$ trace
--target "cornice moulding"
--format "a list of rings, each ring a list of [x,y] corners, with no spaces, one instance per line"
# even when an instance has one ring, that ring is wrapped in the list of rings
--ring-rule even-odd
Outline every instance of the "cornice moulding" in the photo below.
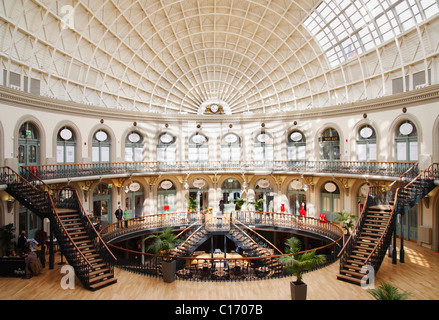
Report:
[[[332,117],[398,108],[439,98],[439,83],[420,89],[394,95],[333,106],[296,111],[283,112],[227,115],[170,114],[164,113],[157,114],[153,113],[147,113],[93,106],[35,95],[3,86],[0,86],[0,102],[26,108],[69,115],[73,115],[91,117],[108,120],[145,121],[159,121],[176,122],[195,121],[208,123],[211,122],[217,123],[228,122],[249,122],[273,120],[282,120],[289,121],[293,120],[316,119],[322,117]]]

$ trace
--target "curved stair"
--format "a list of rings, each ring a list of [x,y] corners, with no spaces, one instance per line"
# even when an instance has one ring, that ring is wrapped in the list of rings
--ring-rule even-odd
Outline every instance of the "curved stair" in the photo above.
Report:
[[[418,165],[415,165],[396,181],[389,186],[370,187],[365,206],[358,220],[355,228],[339,255],[340,261],[340,269],[336,279],[345,281],[359,285],[368,283],[367,269],[373,268],[374,274],[376,275],[386,254],[392,238],[396,229],[396,217],[404,214],[426,196],[434,189],[439,178],[439,164],[435,163],[419,174]]]
[[[28,171],[24,171],[25,178],[8,167],[1,167],[0,184],[7,184],[6,191],[27,208],[41,218],[48,218],[62,254],[64,255],[67,261],[74,269],[76,275],[85,288],[94,291],[115,283],[114,272],[113,266],[109,262],[115,258],[100,238],[83,209],[76,191],[72,190],[52,190],[42,181]]]

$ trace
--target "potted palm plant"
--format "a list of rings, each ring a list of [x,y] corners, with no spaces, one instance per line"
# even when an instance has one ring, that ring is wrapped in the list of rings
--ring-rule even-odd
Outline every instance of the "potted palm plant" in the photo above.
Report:
[[[176,260],[173,260],[171,254],[172,251],[180,241],[174,233],[172,227],[165,227],[160,234],[154,235],[150,235],[142,240],[145,241],[153,238],[153,242],[147,247],[147,251],[153,251],[156,257],[162,254],[163,259],[162,264],[163,281],[169,283],[175,281],[176,265]]]
[[[296,281],[291,281],[290,284],[292,300],[306,300],[307,290],[307,284],[303,280],[303,273],[312,269],[326,262],[326,255],[317,255],[315,250],[302,253],[300,253],[301,243],[299,239],[293,237],[286,240],[285,245],[286,249],[285,250],[287,254],[279,258],[279,262],[284,265],[287,272],[292,274],[296,277]]]
[[[349,236],[351,231],[354,227],[355,226],[354,224],[358,218],[357,216],[349,212],[343,212],[337,212],[338,217],[334,220],[339,223],[340,223],[341,227],[346,231],[347,236]]]
[[[237,198],[234,200],[237,210],[241,210],[242,206],[245,204],[246,200],[241,198]]]
[[[257,212],[261,212],[263,211],[263,207],[264,199],[262,198],[257,199],[255,202],[250,202],[248,203],[254,205],[255,211]]]
[[[188,200],[188,211],[193,212],[191,211],[196,211],[197,209],[197,200],[191,197],[189,197]]]
[[[406,292],[400,293],[398,289],[390,284],[391,283],[381,282],[379,287],[375,289],[368,289],[367,291],[377,300],[407,300],[411,293],[410,292]]]
[[[0,249],[4,249],[2,255],[9,255],[10,253],[13,249],[14,244],[13,243],[15,228],[12,223],[10,224],[3,226],[5,227],[0,227],[0,245],[1,245]]]

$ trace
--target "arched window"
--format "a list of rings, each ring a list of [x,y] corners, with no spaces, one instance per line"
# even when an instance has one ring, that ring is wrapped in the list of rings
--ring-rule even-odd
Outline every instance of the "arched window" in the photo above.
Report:
[[[175,161],[176,159],[176,138],[172,135],[168,133],[164,133],[159,136],[157,144],[157,161]]]
[[[302,205],[306,208],[306,192],[305,188],[307,188],[300,180],[296,179],[291,182],[288,186],[287,194],[288,200],[288,204],[287,211],[286,213],[299,215],[300,213],[299,212]]]
[[[273,151],[274,143],[273,139],[271,135],[265,132],[260,132],[256,137],[254,143],[254,160],[257,161],[273,161]]]
[[[396,157],[396,161],[403,162],[418,162],[418,139],[416,126],[411,122],[407,120],[400,124],[397,129],[395,135]]]
[[[336,213],[341,211],[340,195],[340,191],[336,183],[331,181],[324,184],[321,190],[321,201],[322,199],[321,208],[322,214],[326,214],[328,220],[332,222],[338,217]]]
[[[139,162],[143,161],[143,138],[139,133],[135,132],[131,132],[131,133],[127,135],[125,142],[125,161],[128,162]]]
[[[196,200],[197,206],[197,211],[202,209],[207,211],[208,207],[208,201],[209,187],[207,183],[204,179],[200,178],[197,178],[190,184],[189,189],[189,195],[192,199]]]
[[[57,163],[62,164],[70,164],[75,163],[76,156],[75,154],[76,142],[76,138],[72,130],[68,127],[64,127],[60,129],[57,135],[57,146],[56,155]]]
[[[101,183],[93,190],[93,214],[96,219],[101,222],[103,226],[111,223],[111,194],[111,189],[109,185],[105,183]]]
[[[369,192],[370,185],[368,183],[364,183],[359,189],[357,195],[357,205],[358,203],[357,211],[357,215],[360,216],[360,214],[364,207],[366,203],[367,196]]]
[[[189,140],[188,153],[188,160],[191,161],[207,161],[208,159],[208,139],[205,135],[198,133],[194,134]]]
[[[336,160],[340,160],[340,140],[338,132],[334,128],[330,128],[325,130],[319,139],[320,143],[321,153],[321,160],[326,160],[331,161]]]
[[[110,156],[111,140],[107,133],[108,132],[106,132],[102,130],[98,130],[93,136],[92,147],[92,162],[102,163],[105,162],[110,162]]]
[[[221,143],[221,161],[225,162],[240,161],[241,157],[241,139],[236,134],[232,133],[228,133],[222,138]]]
[[[177,207],[176,196],[176,188],[172,181],[168,180],[164,180],[160,182],[157,188],[157,196],[158,208],[157,210],[158,214],[175,212]]]
[[[19,128],[18,137],[18,161],[20,166],[31,165],[38,165],[39,163],[40,140],[38,131],[34,125],[30,122],[26,122]]]
[[[366,125],[361,127],[357,135],[357,161],[377,161],[377,153],[376,136],[375,131],[370,125]]]
[[[129,210],[130,214],[130,218],[138,217],[143,216],[144,193],[144,189],[140,182],[132,181],[129,185],[125,186],[124,190],[125,196],[125,208]]]
[[[305,137],[302,132],[298,131],[293,131],[292,133],[288,135],[287,144],[287,160],[292,161],[301,161],[306,159],[306,141]]]
[[[263,199],[263,203],[261,204],[259,209],[262,211],[267,212],[273,212],[274,209],[273,204],[274,206],[273,199],[274,199],[273,194],[273,188],[269,180],[265,179],[261,179],[256,182],[255,189],[255,202],[257,203],[259,199]],[[254,208],[257,210],[258,212],[258,208]]]
[[[235,204],[234,200],[238,198],[241,198],[241,185],[239,181],[237,179],[233,178],[229,178],[225,180],[224,181],[221,186],[221,192],[223,200],[224,200],[225,206],[224,212],[230,212],[235,210]]]

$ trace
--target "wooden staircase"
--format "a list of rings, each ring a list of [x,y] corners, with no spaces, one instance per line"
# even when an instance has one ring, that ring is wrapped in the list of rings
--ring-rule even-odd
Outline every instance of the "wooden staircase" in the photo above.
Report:
[[[368,284],[367,270],[373,269],[375,275],[377,274],[391,241],[395,236],[397,215],[403,215],[436,187],[439,180],[439,164],[435,163],[419,174],[418,164],[408,170],[405,174],[389,186],[379,186],[370,188],[365,207],[358,220],[355,228],[338,256],[340,259],[340,267],[337,279],[345,281],[359,285],[364,284]]]
[[[27,208],[41,218],[46,218],[50,220],[51,229],[58,242],[60,250],[68,262],[74,269],[76,275],[85,288],[94,291],[117,282],[114,276],[114,266],[110,263],[116,259],[102,240],[86,215],[83,209],[76,191],[71,189],[53,190],[37,177],[26,170],[20,175],[8,167],[0,167],[0,184],[7,184],[6,191]]]
[[[352,253],[345,263],[340,269],[340,273],[337,277],[338,279],[354,283],[359,285],[365,280],[361,280],[366,276],[361,271],[366,262],[381,238],[391,218],[393,207],[389,205],[377,205],[369,208],[362,232],[353,248]]]
[[[114,276],[114,272],[103,260],[94,245],[82,223],[80,213],[73,209],[56,209],[59,219],[73,244],[70,248],[64,250],[69,252],[77,250],[82,257],[86,260],[90,267],[87,280],[89,289],[94,291],[117,282],[117,280]]]

